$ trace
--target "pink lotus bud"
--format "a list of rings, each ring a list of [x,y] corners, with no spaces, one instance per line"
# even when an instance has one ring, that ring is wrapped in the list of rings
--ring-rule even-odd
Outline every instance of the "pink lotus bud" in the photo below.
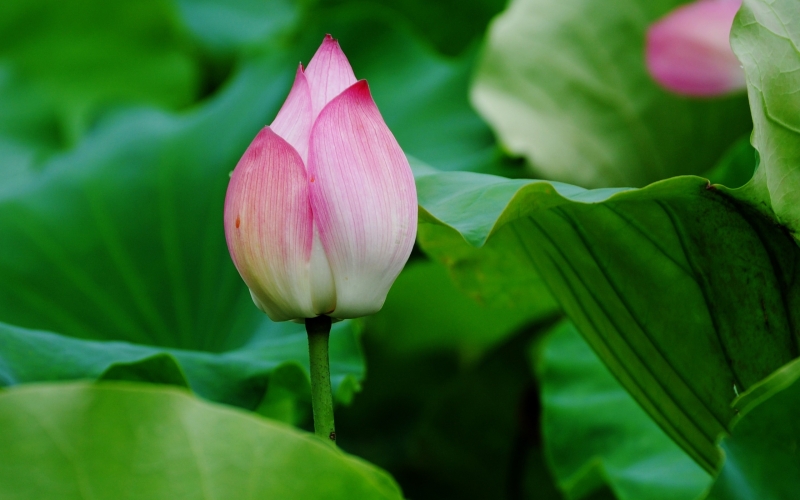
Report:
[[[225,200],[224,225],[229,251],[257,306],[275,321],[300,320],[326,314],[339,319],[364,316],[379,311],[392,284],[409,257],[416,235],[417,203],[415,184],[407,159],[379,113],[365,80],[357,81],[347,59],[336,41],[328,35],[304,71],[300,64],[291,92],[271,125],[262,129],[243,155],[232,175]]]
[[[679,7],[650,27],[647,36],[646,59],[648,69],[653,78],[664,87],[676,93],[693,96],[715,96],[744,89],[746,85],[744,72],[730,45],[729,38],[734,17],[743,0],[700,0],[694,3]]]

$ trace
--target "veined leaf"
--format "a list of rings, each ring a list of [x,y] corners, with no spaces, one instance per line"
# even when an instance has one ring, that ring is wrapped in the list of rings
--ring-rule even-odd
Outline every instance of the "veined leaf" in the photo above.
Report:
[[[178,389],[123,383],[106,383],[96,385],[83,383],[32,385],[0,392],[0,482],[3,497],[21,500],[76,499],[115,500],[122,497],[173,500],[178,498],[231,499],[402,499],[399,488],[388,474],[362,460],[345,454],[314,436],[251,414],[203,402]]]
[[[582,498],[605,483],[614,491],[618,500],[695,500],[707,487],[712,478],[688,456],[655,424],[612,375],[570,322],[564,321],[553,329],[535,360],[541,385],[544,444],[553,471],[561,488],[568,498]]]
[[[754,177],[748,185],[732,194],[751,203],[758,208],[774,215],[779,222],[791,230],[796,239],[800,239],[800,91],[800,22],[797,3],[792,0],[745,0],[732,28],[731,43],[746,72],[749,96],[754,125],[752,142],[759,154],[760,161]]]
[[[634,190],[607,189],[587,190],[559,183],[513,180],[471,173],[422,173],[416,177],[421,209],[419,240],[424,250],[457,271],[460,257],[468,247],[487,247],[488,260],[506,256],[518,267],[517,273],[495,272],[491,277],[492,286],[505,286],[508,294],[522,296],[538,275],[543,278],[568,315],[608,367],[651,417],[702,466],[711,472],[719,465],[716,437],[727,429],[734,413],[728,404],[736,395],[796,356],[800,307],[800,250],[782,228],[747,206],[738,203],[700,177],[679,177]]]
[[[724,438],[720,443],[725,455],[725,463],[707,497],[716,500],[781,500],[795,497],[800,489],[800,422],[797,417],[800,412],[800,360],[795,360],[780,369],[739,397],[733,404],[739,413],[730,436]]]

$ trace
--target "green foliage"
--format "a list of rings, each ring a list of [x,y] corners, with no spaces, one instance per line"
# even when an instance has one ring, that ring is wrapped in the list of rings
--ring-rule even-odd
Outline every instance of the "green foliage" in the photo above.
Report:
[[[336,6],[352,5],[362,10],[367,5],[379,5],[389,11],[394,19],[403,19],[414,28],[415,34],[424,39],[444,54],[454,56],[460,53],[482,35],[489,20],[504,7],[506,0],[474,0],[467,2],[456,0],[440,0],[434,3],[423,0],[322,0],[321,4]]]
[[[693,498],[709,478],[690,458],[710,471],[719,464],[718,434],[727,460],[712,490],[711,498],[782,498],[797,490],[795,364],[797,349],[799,250],[779,222],[796,232],[798,27],[791,0],[745,0],[732,41],[748,74],[756,154],[743,138],[750,126],[742,96],[696,101],[666,94],[645,75],[642,50],[646,25],[682,1],[517,0],[494,23],[480,55],[483,28],[504,1],[444,2],[357,0],[150,0],[128,4],[10,0],[0,7],[0,484],[16,498],[111,498],[242,497],[287,498],[400,498],[399,489],[385,473],[263,416],[300,426],[308,423],[307,343],[301,325],[271,323],[255,309],[226,252],[220,214],[229,172],[259,128],[270,122],[287,93],[298,61],[307,63],[326,31],[338,37],[359,78],[367,78],[385,119],[407,153],[443,171],[462,170],[520,177],[523,164],[503,157],[501,146],[525,158],[536,173],[596,186],[641,185],[676,174],[707,172],[711,180],[734,189],[756,175],[742,190],[727,189],[694,177],[675,178],[640,189],[584,189],[559,183],[417,169],[421,210],[420,245],[437,263],[417,258],[399,278],[381,313],[362,322],[337,323],[330,341],[336,400],[349,404],[366,374],[359,338],[363,327],[370,377],[353,407],[337,409],[340,445],[392,471],[412,498],[560,498],[556,482],[569,498]],[[539,335],[561,316],[561,306],[588,341],[588,347],[566,322],[542,344]],[[543,413],[530,367],[530,352],[539,353]],[[468,102],[471,97],[499,135],[499,142]],[[30,384],[75,379],[102,380],[97,384]],[[186,388],[202,398],[252,411],[217,407],[185,393]]]
[[[67,3],[51,0],[41,0],[36,2],[7,1],[0,4],[0,60],[6,71],[51,96],[58,116],[58,131],[62,144],[73,146],[95,118],[101,107],[119,103],[149,104],[172,109],[186,106],[195,100],[201,85],[201,70],[194,56],[192,44],[183,29],[174,5],[166,0],[149,0],[133,2],[106,2],[95,0],[80,0]]]
[[[649,417],[612,375],[570,322],[563,322],[557,325],[536,357],[542,396],[542,421],[544,440],[553,471],[567,498],[580,498],[606,483],[614,490],[617,499],[644,500],[693,500],[703,492],[712,479],[678,447]]]
[[[800,489],[800,456],[797,451],[800,440],[800,423],[797,418],[800,408],[800,361],[795,360],[743,394],[733,403],[739,412],[732,435],[722,440],[721,446],[725,454],[726,462],[707,498],[731,500],[776,500],[794,497]]]
[[[45,498],[113,500],[121,497],[173,500],[179,498],[241,499],[245,498],[320,499],[402,499],[399,488],[386,473],[354,457],[348,456],[314,437],[257,416],[202,402],[174,389],[124,383],[106,383],[99,385],[73,383],[69,384],[32,385],[3,392],[0,396],[0,482],[4,498],[39,500]]]
[[[696,100],[675,96],[659,88],[648,76],[644,63],[644,39],[647,25],[685,1],[681,0],[618,1],[611,4],[589,0],[514,0],[506,11],[493,22],[472,90],[473,102],[497,132],[500,142],[514,154],[525,156],[539,176],[589,187],[618,186],[642,186],[650,182],[681,174],[700,174],[711,168],[734,140],[750,130],[751,123],[743,96],[711,100]]]
[[[800,60],[800,27],[797,22],[797,4],[791,0],[764,1],[760,0],[746,0],[734,23],[732,34],[732,45],[746,72],[750,102],[754,125],[753,144],[759,154],[760,161],[755,175],[749,185],[734,194],[750,202],[760,209],[773,214],[779,222],[789,228],[796,237],[800,226],[800,125],[800,75],[797,70]]]
[[[36,331],[0,324],[0,386],[49,381],[91,378],[140,381],[189,387],[200,396],[215,401],[251,409],[280,400],[285,405],[299,399],[306,404],[309,400],[308,350],[306,334],[301,325],[285,323],[276,324],[264,319],[249,343],[241,348],[221,353],[165,348],[127,343],[76,339],[48,332]],[[334,393],[340,402],[349,403],[364,374],[363,359],[350,321],[334,325],[331,337],[331,371]]]
[[[478,246],[501,237],[505,246],[487,252],[491,260],[500,249],[510,259],[526,258],[521,272],[540,275],[588,341],[622,384],[665,431],[707,470],[713,471],[720,461],[714,441],[734,416],[729,404],[737,392],[746,389],[797,355],[797,325],[800,295],[797,278],[800,250],[780,228],[747,207],[739,205],[698,177],[683,177],[660,182],[640,190],[587,190],[557,183],[511,180],[470,173],[442,173],[417,176],[422,211],[419,238],[424,249],[456,270],[464,245]],[[493,277],[513,293],[524,295],[527,284],[516,275],[500,274]],[[451,237],[453,230],[464,236],[460,242]]]
[[[752,177],[756,167],[757,153],[750,143],[749,135],[741,138],[735,142],[723,156],[714,168],[705,174],[710,182],[734,189],[743,186],[749,182]]]
[[[405,341],[408,328],[393,330],[398,338],[389,344],[366,327],[364,341],[370,371],[363,390],[350,407],[344,408],[336,415],[340,446],[391,471],[409,498],[426,499],[457,498],[467,500],[493,498],[535,498],[545,500],[561,498],[543,460],[539,420],[538,394],[527,357],[528,347],[540,330],[550,322],[517,331],[483,353],[479,359],[465,359],[460,350],[460,340],[453,338],[450,348],[443,342],[422,344],[412,337]],[[464,332],[467,338],[478,335],[480,324],[475,324]]]
[[[475,358],[533,321],[539,321],[558,314],[558,308],[553,299],[545,295],[537,304],[537,308],[516,308],[508,306],[489,306],[478,304],[462,293],[454,286],[444,266],[434,262],[424,261],[410,264],[398,278],[390,291],[383,309],[374,316],[367,318],[367,328],[370,335],[378,337],[383,346],[408,355],[417,352],[448,348],[454,348],[466,358]]]

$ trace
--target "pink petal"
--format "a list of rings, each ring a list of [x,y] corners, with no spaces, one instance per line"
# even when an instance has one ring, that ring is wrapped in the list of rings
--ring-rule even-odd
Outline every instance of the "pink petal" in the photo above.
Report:
[[[647,35],[646,59],[649,72],[658,83],[673,92],[694,96],[713,96],[745,89],[744,73],[730,46],[729,37],[734,17],[741,4],[741,0],[701,0],[678,8],[651,26]]]
[[[272,131],[288,142],[300,155],[304,162],[307,158],[308,144],[310,132],[313,121],[311,98],[308,82],[303,72],[302,65],[299,65],[293,85],[287,98],[270,127]]]
[[[319,234],[332,271],[336,289],[336,309],[331,315],[337,318],[349,318],[372,314],[381,308],[390,287],[409,256],[415,239],[417,220],[417,204],[415,184],[407,159],[383,120],[371,96],[366,81],[359,81],[343,92],[322,110],[311,132],[308,167],[312,207]]]
[[[338,42],[329,35],[326,35],[321,45],[309,63],[305,73],[310,88],[313,112],[314,119],[328,103],[342,92],[357,81],[350,65]]]
[[[308,180],[301,158],[292,146],[268,127],[264,127],[248,148],[234,170],[227,190],[224,212],[225,235],[234,264],[250,289],[256,304],[275,322],[316,316],[313,308],[310,288],[309,261],[312,247],[313,221],[309,200]]]

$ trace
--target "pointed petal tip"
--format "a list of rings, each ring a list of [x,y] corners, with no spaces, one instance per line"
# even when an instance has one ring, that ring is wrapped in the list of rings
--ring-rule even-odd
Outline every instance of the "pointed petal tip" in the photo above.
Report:
[[[327,35],[307,66],[305,73],[308,79],[309,87],[311,91],[314,117],[316,117],[324,106],[343,91],[357,81],[349,62],[337,40]]]
[[[366,79],[362,79],[354,83],[351,87],[355,93],[360,94],[371,96],[371,92],[368,83]]]

